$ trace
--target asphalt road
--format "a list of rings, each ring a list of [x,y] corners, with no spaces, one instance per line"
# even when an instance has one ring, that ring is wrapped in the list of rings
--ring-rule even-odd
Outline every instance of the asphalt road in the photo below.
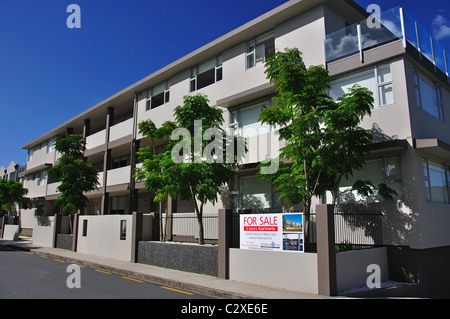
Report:
[[[178,290],[123,276],[106,272],[96,269],[82,267],[59,260],[45,257],[31,253],[17,250],[7,247],[0,246],[0,299],[209,299],[207,297],[185,291]]]

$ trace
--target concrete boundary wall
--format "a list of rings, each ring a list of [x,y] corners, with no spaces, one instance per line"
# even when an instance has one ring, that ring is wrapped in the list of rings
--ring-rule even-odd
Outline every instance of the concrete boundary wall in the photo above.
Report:
[[[120,260],[133,261],[132,255],[134,242],[133,239],[133,215],[100,215],[90,216],[80,215],[78,222],[77,247],[77,252],[106,257]]]
[[[8,225],[4,225],[3,233],[2,235],[4,240],[11,240],[15,241],[18,240],[19,236],[19,225],[10,225],[6,224]]]
[[[373,272],[373,270],[367,271],[368,265],[376,265],[380,267],[380,278],[381,282],[387,281],[389,277],[388,266],[387,251],[387,247],[376,248],[350,251],[337,253],[336,256],[337,290],[340,292],[353,288],[362,287],[366,287],[368,278]]]
[[[313,253],[286,252],[270,251],[244,250],[231,248],[229,252],[229,279],[237,281],[284,289],[306,293],[314,294],[318,294],[317,254]]]
[[[54,247],[55,233],[55,216],[51,216],[47,218],[47,222],[48,222],[45,226],[39,225],[34,225],[33,228],[33,232],[32,241],[34,245],[36,245],[44,247]]]

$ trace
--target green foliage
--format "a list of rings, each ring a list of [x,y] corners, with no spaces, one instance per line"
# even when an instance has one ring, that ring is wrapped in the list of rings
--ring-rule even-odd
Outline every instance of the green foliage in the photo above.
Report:
[[[84,193],[97,189],[98,183],[97,169],[91,164],[84,160],[85,141],[82,135],[76,134],[72,134],[67,138],[61,139],[55,142],[55,149],[62,154],[57,165],[53,166],[49,171],[50,176],[56,178],[60,183],[57,189],[61,194],[55,201],[56,206],[63,205],[63,213],[70,214],[83,209],[88,206],[88,200]]]
[[[11,212],[15,204],[22,205],[26,207],[30,200],[25,195],[29,192],[25,187],[24,189],[22,184],[13,180],[0,179],[0,210],[3,210],[7,212]]]
[[[280,127],[280,139],[285,140],[285,145],[280,151],[280,156],[289,162],[281,165],[279,171],[272,175],[263,175],[263,177],[272,181],[276,190],[280,190],[283,200],[292,206],[303,202],[305,213],[310,213],[311,197],[323,195],[326,190],[331,190],[334,204],[339,192],[339,184],[342,178],[346,178],[364,167],[365,162],[364,158],[372,141],[372,132],[359,127],[360,122],[364,116],[371,114],[374,98],[369,90],[355,85],[350,91],[337,101],[333,101],[327,93],[329,78],[328,71],[321,66],[306,67],[298,49],[286,49],[285,52],[278,52],[266,61],[266,73],[269,81],[276,86],[277,95],[272,106],[261,113],[260,118],[262,122]],[[362,181],[358,181],[358,189],[364,189]]]
[[[141,148],[138,152],[139,158],[142,163],[142,168],[136,170],[135,177],[144,181],[145,187],[154,193],[154,201],[164,202],[168,197],[175,198],[179,195],[184,199],[193,200],[199,225],[199,243],[204,245],[203,223],[202,225],[203,207],[207,202],[216,203],[220,189],[234,176],[235,162],[226,164],[224,152],[220,153],[221,148],[213,150],[217,159],[223,159],[211,162],[206,162],[201,159],[210,142],[218,138],[220,143],[226,140],[226,135],[220,127],[223,123],[223,117],[220,109],[209,106],[207,96],[199,95],[185,96],[183,105],[176,108],[174,112],[175,122],[166,122],[158,129],[150,119],[138,124],[139,130],[142,134],[151,140],[151,146]],[[188,154],[183,154],[186,160],[181,163],[173,160],[172,151],[181,144],[184,148],[179,149],[187,150]],[[190,133],[183,136],[183,140],[174,139],[170,138],[175,129],[186,129]],[[221,136],[208,139],[202,134],[212,128],[221,132]],[[164,151],[158,153],[155,146],[155,140],[167,140]],[[194,122],[201,120],[201,129],[195,129]]]

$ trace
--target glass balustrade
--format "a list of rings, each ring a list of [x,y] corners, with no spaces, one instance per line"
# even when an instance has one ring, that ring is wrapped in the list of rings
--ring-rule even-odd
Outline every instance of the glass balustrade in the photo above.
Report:
[[[373,17],[331,33],[327,35],[324,41],[327,63],[364,51],[390,42],[404,38],[426,58],[436,65],[435,66],[449,76],[448,69],[447,54],[443,46],[415,19],[407,12],[399,7],[383,12],[377,18]]]

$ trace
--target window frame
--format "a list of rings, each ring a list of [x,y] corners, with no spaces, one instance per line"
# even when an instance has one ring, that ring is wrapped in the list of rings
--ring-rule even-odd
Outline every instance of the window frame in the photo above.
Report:
[[[122,155],[124,156],[119,156],[111,159],[111,170],[125,167],[130,166],[130,156],[128,155]],[[123,165],[123,162],[127,163],[125,164],[127,165]],[[115,167],[116,166],[118,167]]]
[[[34,158],[34,148],[30,148],[32,149],[28,149],[27,160],[29,162],[31,162]]]
[[[244,201],[243,196],[243,183],[245,179],[257,178],[258,176],[257,172],[250,172],[248,173],[240,174],[235,177],[232,181],[232,187],[230,203],[232,209],[242,210],[251,209],[260,209],[265,210],[282,209],[284,206],[284,202],[282,198],[280,198],[281,191],[274,191],[273,183],[267,179],[269,191],[271,192],[266,194],[270,195],[269,207],[261,208],[251,208],[242,206]]]
[[[429,78],[421,73],[418,69],[414,68],[413,74],[414,76],[414,86],[416,102],[416,106],[421,110],[436,119],[440,120],[441,122],[445,122],[444,113],[444,104],[442,96],[442,88],[437,82],[433,81]],[[437,109],[436,110],[438,116],[437,117],[433,114],[427,111],[423,106],[424,104],[422,100],[422,92],[420,84],[420,79],[428,84],[434,88],[435,100],[436,104],[432,106]]]
[[[170,80],[165,80],[147,90],[146,105],[146,111],[148,111],[154,109],[167,103],[170,101]],[[153,91],[155,88],[160,86],[164,84],[163,97],[163,103],[152,108]]]
[[[377,64],[371,67],[366,68],[345,74],[334,79],[329,82],[331,88],[334,83],[338,83],[347,81],[361,77],[361,76],[370,74],[373,75],[373,87],[376,92],[372,92],[374,99],[374,110],[385,109],[383,108],[394,106],[396,105],[396,103],[394,77],[392,69],[392,62],[388,61],[383,63]],[[388,85],[392,85],[392,95],[393,93],[392,103],[386,104],[382,104],[380,89]],[[391,76],[391,80],[382,82],[379,81],[379,69],[388,65]],[[330,89],[327,90],[328,94],[330,94]],[[347,91],[343,94],[348,93]]]
[[[267,37],[273,39],[273,45],[275,50],[275,39],[274,30],[272,30],[265,33],[251,38],[246,41],[246,51],[245,60],[246,70],[252,69],[260,65],[263,65],[268,57],[264,56],[264,59],[262,63],[257,64],[256,61],[256,48],[258,39],[262,39]],[[252,62],[252,66],[249,65],[249,57],[252,56],[253,54]],[[250,48],[252,44],[254,50],[250,51],[249,52],[249,48]],[[251,45],[249,44],[252,43]]]
[[[392,63],[390,62],[388,63],[384,63],[375,65],[374,68],[374,72],[377,89],[378,105],[374,108],[379,109],[390,106],[395,105],[395,92],[393,76],[394,77],[392,70]],[[382,105],[382,101],[380,89],[390,85],[392,86],[393,103],[383,104]],[[391,81],[379,82],[379,69],[387,65],[389,69],[389,73],[391,74]]]
[[[46,150],[46,154],[49,154],[54,152],[55,150],[54,143],[55,145],[56,139],[54,138],[50,139],[47,142]]]
[[[214,84],[223,80],[223,53],[220,53],[211,58],[208,59],[190,68],[189,92],[191,93],[197,91]],[[198,71],[199,67],[210,62],[210,61],[214,60],[214,82],[211,83],[200,88],[198,88]],[[220,73],[220,79],[219,76],[219,71]]]
[[[234,130],[234,136],[241,136],[239,133],[240,112],[246,109],[261,107],[266,101],[268,105],[267,108],[273,105],[274,103],[272,99],[274,97],[270,96],[265,98],[255,100],[241,105],[230,109],[229,112],[229,127]],[[272,125],[268,125],[269,129],[265,134],[273,133],[277,130],[276,126]],[[243,137],[248,138],[261,135],[259,134],[255,135],[247,136],[242,135]],[[259,119],[254,123],[260,123]]]
[[[367,162],[380,160],[383,164],[383,182],[390,188],[391,182],[398,181],[400,182],[400,187],[401,193],[396,195],[396,198],[394,194],[394,200],[392,201],[383,199],[379,201],[375,202],[366,202],[371,205],[375,204],[379,204],[395,202],[403,202],[404,196],[403,174],[402,161],[402,157],[400,153],[395,152],[379,155],[367,156],[365,159],[365,166],[360,170],[355,170],[353,176],[357,176],[357,174],[361,172],[363,175],[366,168]],[[397,158],[398,163],[399,175],[387,175],[387,160],[390,158]],[[332,194],[328,191],[326,191],[325,201],[331,203],[331,196],[329,199],[328,196]],[[339,188],[347,186],[339,186]],[[340,203],[345,205],[347,203]],[[340,182],[343,183],[343,181]]]
[[[422,157],[423,161],[422,162],[425,167],[423,167],[424,184],[427,197],[427,203],[434,204],[442,204],[446,205],[450,204],[450,165],[434,159],[427,157]],[[436,164],[443,166],[444,170],[444,175],[446,184],[447,196],[447,202],[434,201],[432,196],[431,187],[430,171],[429,166],[429,160]],[[426,176],[425,174],[426,171]]]

